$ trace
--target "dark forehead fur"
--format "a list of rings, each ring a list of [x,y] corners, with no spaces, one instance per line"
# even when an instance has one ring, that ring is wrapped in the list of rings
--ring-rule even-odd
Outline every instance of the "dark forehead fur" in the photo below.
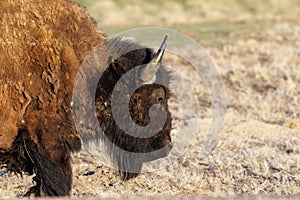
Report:
[[[104,44],[109,52],[113,52],[111,53],[122,55],[124,51],[131,51],[137,49],[143,49],[147,47],[143,46],[140,44],[131,40],[119,37],[113,37],[115,38],[107,39],[104,42]],[[151,51],[150,48],[149,50]]]
[[[140,44],[124,38],[117,37],[111,39],[105,40],[103,45],[105,45],[106,49],[106,53],[107,61],[109,66],[106,70],[102,77],[105,79],[109,78],[112,75],[114,75],[113,80],[108,81],[111,83],[114,83],[124,74],[136,66],[148,64],[154,56],[156,52],[152,49],[141,45]],[[162,64],[157,74],[157,83],[160,83],[165,86],[169,86],[170,74]],[[136,68],[136,75],[135,80],[138,80],[138,76],[137,78],[139,68]],[[107,81],[104,82],[108,83]]]

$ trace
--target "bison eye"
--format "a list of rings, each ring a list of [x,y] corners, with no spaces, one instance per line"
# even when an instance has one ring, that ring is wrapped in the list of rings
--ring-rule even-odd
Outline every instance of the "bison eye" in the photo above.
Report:
[[[157,100],[160,104],[164,99],[164,98],[160,96],[158,98],[157,96]]]

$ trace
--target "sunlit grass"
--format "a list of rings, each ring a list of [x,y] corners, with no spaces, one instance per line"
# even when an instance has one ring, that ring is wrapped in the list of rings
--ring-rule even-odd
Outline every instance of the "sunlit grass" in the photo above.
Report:
[[[300,20],[300,0],[288,0],[284,1],[274,0],[217,0],[219,1],[195,0],[142,0],[138,1],[130,0],[126,1],[122,0],[76,0],[86,6],[92,17],[95,18],[99,25],[108,36],[128,29],[149,26],[159,26],[174,29],[184,33],[198,40],[207,42],[211,39],[227,37],[238,37],[245,32],[249,32],[264,29],[277,20]]]
[[[225,19],[253,19],[276,18],[280,17],[287,18],[293,17],[295,18],[300,17],[300,0],[288,0],[284,1],[276,0],[266,0],[262,1],[258,0],[219,0],[215,1],[199,0],[150,0],[142,0],[138,1],[130,0],[126,1],[122,0],[112,0],[108,1],[100,0],[76,0],[86,6],[94,17],[104,23],[127,24],[151,24],[155,23],[164,24],[170,24],[187,23],[201,21],[207,21]],[[113,19],[106,17],[111,15],[116,12],[118,16],[114,15]],[[126,21],[119,20],[126,17]],[[178,21],[174,20],[175,17]]]

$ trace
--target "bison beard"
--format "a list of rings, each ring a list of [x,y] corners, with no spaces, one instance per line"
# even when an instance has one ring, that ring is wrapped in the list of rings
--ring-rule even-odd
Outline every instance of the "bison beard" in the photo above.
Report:
[[[72,116],[72,93],[77,71],[84,59],[93,49],[104,41],[104,36],[83,8],[74,2],[65,0],[23,0],[7,1],[0,1],[0,23],[4,31],[0,31],[0,114],[0,166],[5,167],[12,172],[22,174],[23,172],[36,175],[33,179],[36,185],[30,188],[25,196],[36,195],[61,196],[70,194],[72,182],[71,153],[81,149],[81,141],[85,140],[77,134]],[[138,88],[131,97],[129,104],[130,115],[134,123],[140,126],[145,126],[150,123],[150,116],[159,116],[160,110],[165,110],[167,114],[167,119],[164,125],[155,136],[144,138],[133,137],[124,133],[114,121],[111,109],[111,96],[115,85],[122,75],[136,66],[149,63],[155,55],[153,51],[134,43],[117,39],[104,42],[109,48],[101,53],[101,59],[108,61],[114,51],[134,46],[139,50],[132,51],[114,60],[105,71],[97,86],[96,97],[96,105],[98,121],[105,134],[113,144],[129,152],[142,153],[155,152],[165,146],[170,147],[171,114],[168,110],[167,101],[171,92],[165,87],[169,81],[169,73],[161,66],[156,78],[162,85],[155,82]],[[111,157],[118,167],[123,180],[135,177],[141,169],[143,163],[152,160],[168,155],[170,148],[166,149],[165,153],[158,153],[153,156],[135,160],[121,155],[117,152],[111,152]],[[153,105],[159,106],[153,113],[149,113],[149,108]],[[127,95],[125,84],[122,89],[122,94]]]

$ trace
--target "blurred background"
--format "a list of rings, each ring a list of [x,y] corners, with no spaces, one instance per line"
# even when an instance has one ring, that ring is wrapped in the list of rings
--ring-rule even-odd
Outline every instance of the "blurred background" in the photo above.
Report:
[[[236,28],[243,29],[257,29],[266,24],[271,22],[281,20],[295,20],[299,19],[300,13],[300,0],[287,0],[283,1],[279,0],[219,0],[215,1],[199,0],[141,0],[137,1],[133,0],[76,0],[86,6],[89,11],[106,33],[110,34],[133,27],[150,26],[161,26],[171,28],[191,34],[197,38],[203,38],[226,35],[230,34],[231,30]]]

